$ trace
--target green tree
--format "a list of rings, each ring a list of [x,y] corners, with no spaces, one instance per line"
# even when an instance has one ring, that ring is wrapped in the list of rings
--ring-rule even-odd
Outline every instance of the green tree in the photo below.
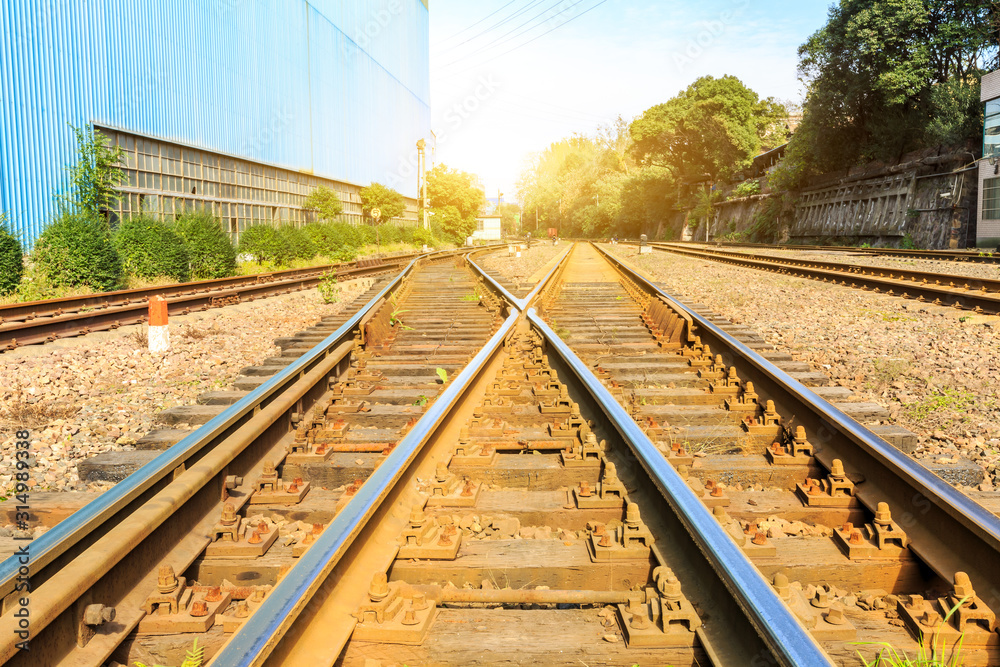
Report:
[[[445,238],[457,244],[463,244],[466,240],[476,229],[476,216],[462,216],[460,211],[455,206],[447,205],[435,210],[435,223],[440,229]]]
[[[124,170],[124,151],[120,146],[110,145],[107,137],[97,131],[91,131],[71,126],[76,137],[78,150],[77,162],[69,168],[71,188],[70,196],[66,197],[72,208],[80,210],[96,219],[106,220],[107,212],[119,198],[116,188],[126,182],[128,178]]]
[[[482,212],[487,203],[483,189],[477,185],[478,180],[475,175],[450,168],[443,164],[439,164],[427,174],[427,190],[430,206],[434,209],[442,209],[449,206],[454,207],[462,218],[473,218]]]
[[[982,110],[979,101],[979,77],[984,70],[998,68],[997,30],[1000,3],[977,0],[842,0],[830,8],[827,23],[799,48],[799,73],[808,86],[803,121],[790,143],[785,162],[771,183],[780,187],[798,187],[810,174],[840,169],[872,160],[895,160],[912,149],[975,140],[982,129]]]
[[[317,211],[321,220],[330,220],[342,214],[343,210],[342,202],[334,191],[326,186],[321,185],[311,191],[304,201],[302,207],[307,210],[312,210]]]
[[[359,193],[362,203],[364,215],[368,216],[373,208],[378,208],[381,214],[380,221],[384,222],[401,216],[405,209],[405,203],[401,194],[390,188],[379,183],[374,183],[361,189]]]
[[[518,232],[519,219],[521,212],[521,208],[518,204],[510,203],[503,203],[498,206],[494,214],[499,214],[501,217],[501,227],[505,234],[514,234]]]
[[[445,165],[439,164],[427,174],[427,190],[429,202],[434,215],[435,224],[448,239],[455,243],[463,244],[476,228],[476,216],[482,213],[487,203],[484,191],[477,185],[478,180],[475,175],[449,168]]]
[[[718,79],[710,76],[701,77],[674,98],[649,109],[631,124],[632,150],[636,160],[670,169],[677,179],[698,178],[706,174],[715,181],[732,176],[736,171],[748,167],[761,148],[764,137],[774,134],[775,124],[788,114],[784,106],[772,98],[762,99],[735,77],[726,75]]]

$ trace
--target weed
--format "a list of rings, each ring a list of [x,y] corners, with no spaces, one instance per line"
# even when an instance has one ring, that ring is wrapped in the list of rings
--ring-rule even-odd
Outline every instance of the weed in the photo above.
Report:
[[[9,426],[13,428],[20,428],[35,429],[43,427],[58,419],[65,419],[75,415],[79,410],[79,406],[43,399],[34,402],[27,400],[18,385],[14,390],[12,397],[0,404],[0,426]]]
[[[429,399],[426,395],[420,394],[417,398],[412,405],[422,407],[427,405]]]
[[[952,646],[950,658],[946,657],[948,652],[945,639],[936,631],[932,637],[938,637],[942,640],[940,646],[935,646],[932,638],[930,647],[925,646],[924,641],[925,635],[919,640],[917,657],[912,661],[905,652],[898,650],[887,642],[854,642],[855,645],[868,646],[881,646],[874,660],[869,663],[858,650],[858,655],[864,667],[960,667],[962,663],[962,647],[964,639],[964,634],[960,635],[958,641]],[[963,597],[947,614],[939,623],[939,627],[946,626],[950,618],[958,608],[965,604],[969,597]]]
[[[478,302],[481,298],[474,292],[467,294],[460,297],[460,301]]]
[[[436,373],[442,384],[447,383],[448,379],[448,374],[446,370],[441,367],[436,368]]]
[[[934,394],[920,401],[906,405],[905,411],[908,418],[915,420],[925,420],[932,414],[942,411],[948,410],[958,413],[962,413],[976,405],[976,396],[973,392],[947,388],[936,389]]]
[[[148,328],[139,326],[141,327],[134,332],[125,336],[126,340],[130,340],[138,347],[148,347],[149,340],[148,337]]]
[[[874,359],[872,363],[873,371],[869,373],[869,384],[875,388],[880,388],[895,381],[904,375],[910,367],[910,361],[903,359],[884,358],[882,359]]]
[[[325,303],[337,303],[340,299],[340,288],[335,274],[331,273],[323,277],[317,286],[317,288]]]
[[[181,667],[201,667],[204,662],[204,647],[198,647],[197,638],[195,638],[192,648],[187,651],[185,659],[181,665]],[[137,661],[135,663],[136,667],[147,667],[145,664]],[[160,667],[158,666],[150,666],[153,667]]]
[[[213,321],[211,326],[203,329],[197,329],[190,325],[187,325],[181,330],[180,335],[186,338],[194,340],[200,340],[210,335],[223,335],[227,333],[219,328],[216,322]]]

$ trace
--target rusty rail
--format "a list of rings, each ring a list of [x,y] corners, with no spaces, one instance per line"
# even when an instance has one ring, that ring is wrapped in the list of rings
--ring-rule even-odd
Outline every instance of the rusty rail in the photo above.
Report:
[[[727,247],[736,248],[741,247],[780,250],[813,251],[826,252],[845,252],[878,256],[911,258],[920,259],[964,262],[993,264],[1000,263],[1000,253],[974,250],[929,250],[915,249],[843,246],[807,245],[791,245],[756,243],[742,243],[718,241],[711,241],[710,244],[720,247]]]
[[[354,262],[168,285],[159,287],[117,291],[81,296],[0,306],[0,351],[128,325],[146,323],[148,315],[148,299],[156,294],[168,300],[168,314],[178,315],[311,288],[316,286],[324,277],[332,274],[341,279],[371,275],[398,268],[420,253],[392,257],[367,259]]]
[[[811,434],[810,439],[816,447],[815,457],[828,469],[832,469],[834,459],[840,459],[846,471],[863,471],[864,484],[854,495],[872,512],[876,512],[879,502],[886,502],[904,518],[911,541],[911,548],[930,569],[947,582],[954,580],[955,572],[967,572],[976,589],[989,592],[988,598],[994,605],[1000,595],[1000,570],[992,566],[1000,553],[1000,519],[907,455],[886,442],[754,351],[699,314],[675,300],[697,325],[701,342],[710,345],[713,353],[720,354],[727,366],[741,359],[740,377],[753,383],[761,394],[771,397]],[[629,264],[598,247],[598,251],[624,274],[653,294],[668,296]]]
[[[711,249],[694,249],[673,243],[651,243],[655,249],[695,258],[720,262],[726,264],[818,280],[932,303],[994,314],[1000,313],[1000,280],[996,280],[902,269],[893,269],[832,262],[761,255]]]

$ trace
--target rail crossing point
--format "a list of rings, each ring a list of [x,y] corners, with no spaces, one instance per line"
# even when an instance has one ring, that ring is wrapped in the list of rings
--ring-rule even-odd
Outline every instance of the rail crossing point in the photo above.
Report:
[[[149,298],[148,339],[148,347],[151,352],[160,353],[169,350],[170,346],[169,335],[167,301],[161,296],[155,295]]]

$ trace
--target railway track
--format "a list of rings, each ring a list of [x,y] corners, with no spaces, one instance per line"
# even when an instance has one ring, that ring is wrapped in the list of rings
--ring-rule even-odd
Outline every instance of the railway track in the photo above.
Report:
[[[625,266],[580,243],[530,294],[517,298],[458,255],[411,264],[329,336],[95,501],[29,545],[31,652],[17,651],[17,559],[0,565],[0,659],[11,664],[79,665],[177,663],[196,637],[215,665],[418,664],[752,664],[817,665],[856,659],[850,641],[875,639],[911,649],[912,636],[880,610],[863,612],[844,603],[842,590],[879,590],[919,610],[914,593],[937,605],[936,593],[980,591],[976,612],[965,613],[967,655],[979,613],[996,597],[997,520],[697,313],[670,299]],[[834,535],[768,539],[764,520],[774,514],[846,530],[847,543],[865,558],[847,558]],[[853,493],[835,492],[836,506],[822,505],[807,482],[804,501],[789,489],[808,476],[825,490],[834,456],[842,462]],[[782,487],[737,505],[736,478]],[[873,553],[868,534],[887,537],[889,551]],[[1000,656],[989,647],[977,652],[983,664]]]
[[[1000,254],[993,252],[989,252],[973,250],[930,250],[844,246],[804,245],[786,245],[755,243],[737,243],[718,241],[712,241],[712,245],[729,248],[754,248],[766,250],[781,250],[814,251],[828,253],[845,252],[855,254],[866,254],[876,256],[894,257],[993,264],[1000,263]]]
[[[157,294],[168,301],[168,315],[179,315],[315,287],[323,278],[331,274],[341,279],[371,276],[399,269],[417,255],[411,254],[383,258],[359,260],[355,262],[175,284],[150,288],[126,290],[0,306],[0,352],[21,346],[49,342],[62,338],[147,322],[148,316],[148,299]]]
[[[667,243],[650,243],[655,249],[694,258],[719,262],[736,266],[802,277],[943,305],[992,314],[1000,314],[1000,280],[977,278],[959,275],[919,271],[902,268],[886,268],[772,255],[706,248],[694,248],[687,244]]]

